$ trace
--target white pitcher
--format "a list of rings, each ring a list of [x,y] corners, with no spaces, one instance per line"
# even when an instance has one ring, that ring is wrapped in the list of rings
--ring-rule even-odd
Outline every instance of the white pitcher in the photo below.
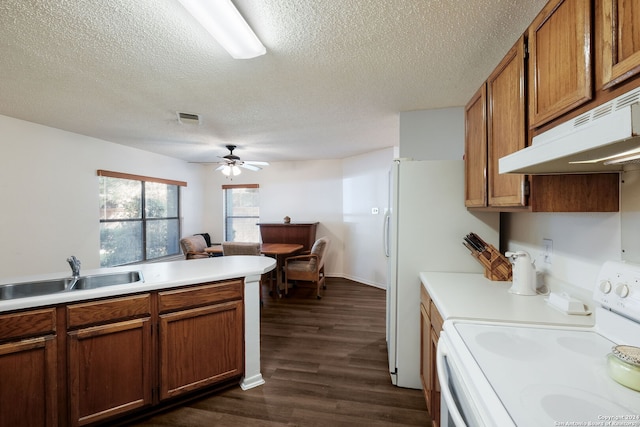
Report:
[[[537,294],[537,283],[536,272],[534,262],[526,251],[519,251],[515,252],[506,252],[505,255],[513,265],[513,282],[512,286],[509,290],[510,293],[529,296]]]

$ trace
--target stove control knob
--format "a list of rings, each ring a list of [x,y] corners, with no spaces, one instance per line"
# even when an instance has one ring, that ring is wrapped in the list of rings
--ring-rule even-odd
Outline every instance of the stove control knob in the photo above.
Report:
[[[615,293],[622,298],[628,297],[629,293],[629,288],[626,284],[620,283],[616,285]]]
[[[610,281],[606,280],[605,280],[600,283],[599,288],[602,293],[607,294],[610,292],[611,292],[612,286]]]

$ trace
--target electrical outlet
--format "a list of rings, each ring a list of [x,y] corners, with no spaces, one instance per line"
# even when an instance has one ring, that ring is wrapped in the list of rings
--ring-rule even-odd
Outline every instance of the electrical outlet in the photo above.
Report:
[[[543,239],[543,255],[544,263],[549,264],[551,264],[552,257],[553,251],[553,243],[551,239]]]
[[[379,212],[379,208],[375,207],[371,209],[371,213],[375,215],[377,215]]]

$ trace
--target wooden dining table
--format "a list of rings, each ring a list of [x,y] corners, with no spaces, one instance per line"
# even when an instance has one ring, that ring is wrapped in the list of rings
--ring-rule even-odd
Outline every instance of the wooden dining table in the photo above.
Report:
[[[283,243],[261,243],[261,254],[275,258],[276,262],[276,277],[275,290],[278,297],[281,297],[282,279],[282,272],[285,258],[296,254],[303,249],[303,244]],[[205,249],[205,252],[214,255],[223,255],[222,245],[215,245]],[[272,285],[270,293],[273,294],[273,287]]]

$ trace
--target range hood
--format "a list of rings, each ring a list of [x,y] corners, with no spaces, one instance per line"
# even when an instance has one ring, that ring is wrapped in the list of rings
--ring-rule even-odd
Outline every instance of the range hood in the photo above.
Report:
[[[614,171],[621,171],[625,163],[640,162],[640,133],[640,88],[637,88],[591,110],[534,137],[531,146],[499,159],[499,173],[549,174],[588,173]]]

